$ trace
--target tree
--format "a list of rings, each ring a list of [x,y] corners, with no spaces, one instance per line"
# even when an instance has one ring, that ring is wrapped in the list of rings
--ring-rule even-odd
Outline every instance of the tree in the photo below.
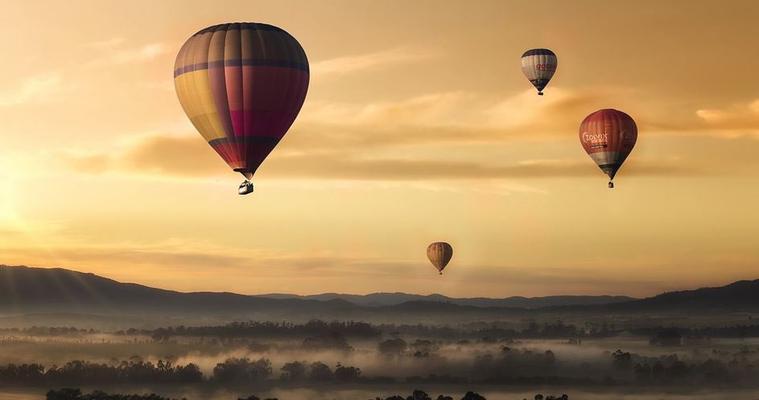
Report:
[[[407,343],[403,339],[397,338],[386,340],[378,344],[378,351],[383,354],[386,355],[398,356],[408,348]]]
[[[308,337],[302,342],[302,347],[307,350],[333,350],[349,352],[353,350],[343,335],[336,331],[332,331],[327,333],[321,334],[314,336]]]
[[[359,378],[361,374],[361,370],[359,368],[350,366],[344,366],[338,363],[334,372],[335,379],[341,382],[350,382],[355,381]]]
[[[231,358],[222,363],[217,364],[213,371],[214,379],[223,382],[243,382],[261,380],[267,378],[272,372],[270,360],[262,358],[252,363],[248,358]]]
[[[612,353],[614,367],[619,370],[629,370],[632,366],[632,355],[628,352],[624,352],[619,349]]]
[[[414,390],[411,396],[408,397],[407,400],[431,400],[431,399],[427,393],[421,390]]]
[[[296,361],[294,362],[289,362],[283,365],[281,369],[282,373],[281,375],[281,379],[286,380],[291,380],[291,381],[304,379],[306,376],[306,367],[305,363]]]
[[[309,379],[316,381],[328,381],[333,379],[333,374],[329,366],[321,362],[315,362],[310,365],[310,370]]]
[[[181,382],[199,382],[203,380],[203,375],[200,369],[196,364],[191,363],[184,366],[177,366],[175,370],[178,378]]]
[[[468,391],[465,395],[461,400],[486,400],[486,398],[482,396],[475,392]]]
[[[82,394],[81,389],[66,388],[58,390],[51,390],[47,392],[46,397],[47,400],[73,400],[80,399]]]

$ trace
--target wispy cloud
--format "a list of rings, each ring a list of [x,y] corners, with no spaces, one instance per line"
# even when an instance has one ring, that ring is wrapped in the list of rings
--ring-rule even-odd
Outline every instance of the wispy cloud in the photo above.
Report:
[[[94,152],[68,151],[61,154],[61,158],[65,164],[76,171],[96,174],[117,171],[133,171],[151,174],[164,174],[172,176],[191,176],[195,177],[217,175],[226,171],[224,162],[220,160],[209,146],[200,137],[193,135],[182,136],[160,135],[145,135],[134,138],[128,142],[108,151]]]
[[[149,273],[154,284],[172,288],[183,286],[185,290],[218,290],[225,286],[227,291],[235,282],[247,281],[234,290],[249,293],[251,284],[260,285],[262,279],[274,279],[279,280],[308,271],[322,278],[341,278],[356,272],[357,268],[364,271],[363,275],[393,275],[389,270],[362,268],[371,265],[379,264],[383,259],[371,256],[352,254],[348,251],[338,254],[324,250],[289,252],[266,249],[256,249],[222,246],[203,241],[171,239],[155,243],[145,244],[131,242],[90,245],[72,243],[50,245],[46,244],[44,248],[7,246],[0,243],[0,250],[4,255],[3,263],[15,263],[22,259],[32,265],[66,265],[80,267],[86,266],[89,271],[128,281],[138,280],[145,284],[145,274]],[[117,266],[129,266],[115,276],[112,269]],[[216,281],[219,286],[203,286],[196,283]],[[258,287],[257,292],[267,291],[264,287]],[[221,275],[222,279],[210,279]]]
[[[550,97],[540,98],[529,90],[505,97],[490,97],[464,91],[436,93],[399,100],[359,104],[324,102],[311,102],[278,150],[270,156],[262,168],[269,176],[285,179],[315,178],[335,180],[353,180],[411,182],[454,180],[509,180],[516,179],[596,176],[600,173],[580,150],[549,156],[539,156],[540,152],[511,152],[501,159],[480,157],[482,146],[528,146],[540,137],[565,145],[575,136],[578,123],[590,111],[603,107],[605,89],[588,90],[581,93],[554,88]],[[228,173],[228,168],[200,137],[190,132],[186,135],[154,135],[142,136],[109,151],[64,154],[67,167],[81,172],[94,173],[108,172],[176,177],[201,177],[218,176]],[[635,155],[625,166],[625,175],[660,176],[681,176],[717,174],[733,169],[734,164],[718,168],[706,165],[699,156],[683,158],[679,151],[671,154]],[[710,151],[736,154],[732,147],[713,142]],[[657,132],[645,131],[645,137],[655,137]],[[704,153],[694,148],[690,154]]]
[[[266,165],[269,176],[284,179],[314,178],[344,180],[397,181],[474,180],[488,180],[563,177],[591,177],[600,174],[584,157],[571,159],[527,159],[502,164],[441,158],[400,158],[361,155],[348,150],[339,149],[331,152],[301,152],[273,155]],[[228,169],[201,139],[193,136],[169,136],[151,135],[132,142],[129,146],[116,151],[85,154],[69,153],[64,155],[65,164],[76,171],[95,174],[108,172],[162,175],[169,177],[207,177],[228,173]],[[700,172],[697,166],[689,166],[676,160],[638,160],[633,167],[625,170],[627,175],[688,175]]]
[[[148,43],[133,47],[125,47],[126,41],[120,38],[113,38],[105,41],[90,43],[88,45],[99,50],[101,54],[95,58],[84,64],[84,66],[89,68],[138,63],[148,62],[168,53],[170,49],[165,43],[159,42]]]
[[[470,135],[476,130],[494,140],[502,140],[505,135],[514,136],[561,135],[575,131],[584,116],[603,105],[605,90],[589,90],[581,93],[554,88],[550,97],[538,98],[531,89],[509,96],[498,97],[463,91],[432,93],[394,101],[375,102],[362,104],[315,101],[308,104],[298,123],[366,129],[397,130],[401,128],[429,128],[465,131],[459,135],[459,139],[485,139],[480,135]],[[424,137],[416,134],[408,136],[407,140]],[[444,134],[440,139],[445,140]]]
[[[318,77],[351,73],[376,68],[394,66],[419,61],[431,57],[431,54],[416,50],[412,51],[408,49],[400,48],[396,48],[372,53],[337,57],[330,59],[315,62],[311,64],[311,70],[313,75]]]
[[[741,104],[736,104],[729,107],[723,108],[700,109],[696,111],[696,116],[710,128],[721,134],[732,137],[739,136],[745,134],[759,135],[759,99],[747,103]]]
[[[122,37],[113,37],[113,38],[96,41],[86,43],[82,46],[88,48],[101,49],[112,49],[126,42],[126,39]]]
[[[0,106],[11,106],[32,103],[36,103],[48,101],[60,92],[63,87],[63,80],[61,76],[58,72],[49,72],[26,78],[15,88],[4,91],[0,91]]]

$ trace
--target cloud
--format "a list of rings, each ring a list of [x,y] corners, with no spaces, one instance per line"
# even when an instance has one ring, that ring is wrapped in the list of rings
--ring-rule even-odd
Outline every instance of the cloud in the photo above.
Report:
[[[0,92],[0,107],[6,106],[12,106],[30,103],[44,102],[49,100],[60,92],[63,86],[63,80],[60,74],[56,72],[49,72],[25,78],[17,88],[10,90]]]
[[[284,252],[275,250],[240,248],[214,245],[206,242],[173,239],[151,244],[127,243],[112,243],[100,245],[83,245],[69,242],[63,246],[45,244],[45,248],[7,246],[0,244],[4,257],[3,263],[24,262],[39,265],[51,265],[90,266],[91,272],[112,276],[115,266],[129,266],[119,273],[119,279],[144,279],[146,273],[154,279],[165,280],[164,285],[195,285],[220,276],[235,276],[226,280],[226,284],[253,279],[260,285],[260,280],[273,278],[279,280],[309,271],[322,278],[347,276],[359,270],[365,275],[383,275],[388,276],[401,272],[403,268],[376,270],[371,268],[387,259],[352,254],[348,251],[337,254],[327,251]]]
[[[528,160],[502,165],[464,161],[379,158],[381,159],[339,158],[328,154],[324,155],[284,157],[273,159],[270,166],[271,176],[285,178],[303,178],[308,177],[326,179],[409,181],[422,180],[484,180],[571,177],[593,177],[599,174],[589,161],[579,157],[575,160]],[[692,174],[696,172],[679,164],[666,162],[648,163],[643,161],[633,168],[626,169],[626,175],[683,175]]]
[[[108,39],[86,43],[82,46],[87,48],[102,49],[112,49],[126,42],[126,39],[122,37],[116,37]]]
[[[79,89],[87,84],[86,80],[79,79],[83,69],[148,62],[169,53],[170,49],[166,44],[158,42],[148,43],[135,47],[124,47],[126,40],[122,38],[113,38],[84,44],[80,50],[90,58],[94,52],[95,57],[81,64],[77,63],[75,68],[69,67],[37,74],[21,79],[17,79],[15,87],[7,88],[0,88],[0,107],[5,107],[29,104],[38,104],[74,98],[74,96],[63,96],[75,89]],[[161,88],[171,88],[164,82],[160,82]],[[137,83],[145,86],[144,82]],[[91,75],[86,77],[92,79]]]
[[[358,55],[345,56],[319,61],[311,64],[311,72],[313,76],[320,77],[350,73],[376,68],[399,65],[406,63],[415,62],[429,58],[432,55],[419,51],[410,51],[406,49],[398,48],[371,53]]]
[[[726,108],[718,109],[700,109],[696,111],[696,115],[706,126],[730,137],[738,136],[745,134],[759,135],[759,99],[743,104],[737,104]]]
[[[285,179],[315,178],[337,180],[401,181],[490,180],[596,176],[600,173],[577,147],[564,151],[556,151],[556,146],[567,147],[573,143],[579,121],[592,110],[603,107],[607,88],[575,92],[555,87],[550,96],[539,98],[530,89],[510,96],[495,97],[460,91],[436,93],[393,101],[358,104],[317,101],[309,103],[288,136],[261,168],[269,176]],[[67,166],[77,171],[91,173],[111,172],[172,177],[208,177],[229,174],[228,168],[197,134],[189,133],[183,136],[159,135],[141,136],[115,149],[92,153],[67,153],[64,157]],[[712,165],[704,161],[715,155],[722,159],[732,159],[731,154],[744,154],[723,141],[709,141],[707,135],[681,142],[673,149],[673,136],[657,135],[645,130],[639,146],[650,151],[638,150],[624,167],[625,175],[658,176],[700,176],[733,172],[738,164],[744,173],[753,171],[753,163],[743,159]],[[668,145],[671,151],[648,146],[654,139]],[[550,143],[551,152],[544,155],[540,149],[544,143]],[[505,155],[499,158],[492,155],[500,147]],[[491,154],[483,157],[483,149]],[[709,142],[704,150],[702,142]]]
[[[136,138],[124,146],[105,152],[94,153],[68,152],[62,154],[62,159],[65,164],[76,171],[96,174],[115,171],[133,171],[151,174],[164,174],[172,176],[187,177],[210,176],[220,174],[226,171],[226,166],[206,143],[198,136],[189,136],[148,135]]]
[[[151,61],[168,53],[170,49],[166,44],[159,42],[148,43],[135,47],[131,47],[125,48],[123,45],[126,41],[120,38],[115,38],[104,41],[89,43],[88,46],[98,50],[101,54],[97,57],[84,64],[84,67],[93,68],[108,66],[141,63]]]
[[[432,93],[393,101],[380,101],[363,104],[317,101],[307,103],[297,123],[298,128],[313,134],[295,136],[292,141],[309,149],[340,146],[399,146],[439,144],[503,143],[524,139],[553,139],[576,134],[580,122],[593,111],[609,107],[608,98],[623,96],[629,99],[615,107],[628,111],[636,120],[642,137],[714,137],[728,140],[744,135],[759,138],[759,100],[720,109],[693,109],[644,111],[634,105],[642,101],[635,91],[623,88],[605,87],[588,88],[581,91],[553,87],[549,96],[537,97],[532,89],[505,96],[498,96],[462,91]]]
[[[331,152],[301,152],[273,155],[266,163],[267,175],[283,179],[312,178],[350,180],[416,181],[431,180],[486,180],[561,177],[596,177],[599,173],[583,156],[572,159],[529,159],[506,164],[498,164],[461,160],[410,158],[369,157],[349,151],[339,150]],[[140,138],[125,148],[109,154],[66,154],[64,160],[69,167],[79,172],[94,173],[114,172],[172,176],[177,177],[205,177],[228,174],[228,168],[201,139],[193,136],[168,136],[152,135]],[[657,160],[653,162],[638,160],[625,170],[627,175],[686,175],[698,173],[697,169],[685,166],[677,160]]]
[[[308,106],[279,151],[275,152],[266,163],[274,175],[285,178],[315,176],[332,179],[410,180],[429,179],[487,179],[526,176],[566,176],[580,170],[579,166],[561,167],[537,163],[494,165],[477,160],[449,160],[437,157],[426,158],[389,156],[382,154],[383,150],[401,146],[427,150],[430,145],[463,146],[468,144],[504,142],[518,138],[573,132],[575,123],[566,114],[585,112],[583,106],[596,100],[597,94],[578,95],[555,89],[553,99],[539,99],[529,90],[507,98],[486,98],[470,92],[453,92],[437,93],[400,100],[357,105],[344,103],[314,102]],[[228,168],[196,133],[184,136],[154,135],[137,137],[131,142],[110,150],[91,153],[69,152],[62,157],[69,167],[81,172],[96,173],[112,171],[202,177],[228,173]],[[529,118],[546,112],[554,118]],[[515,115],[513,121],[506,115]]]
[[[602,89],[588,91],[581,93],[554,88],[550,97],[538,98],[532,90],[526,90],[511,96],[497,97],[462,91],[434,93],[393,101],[383,101],[363,104],[317,101],[307,103],[295,126],[300,133],[288,138],[288,147],[311,151],[318,149],[352,148],[359,151],[384,147],[442,144],[504,143],[518,139],[553,138],[574,135],[581,120],[590,112],[602,106],[606,91]]]
[[[426,127],[456,129],[473,129],[506,131],[528,135],[539,133],[548,133],[559,134],[567,130],[575,131],[583,117],[601,103],[603,98],[603,91],[590,91],[579,93],[555,88],[550,97],[537,98],[533,90],[525,90],[509,97],[499,97],[487,96],[477,93],[460,91],[433,93],[399,100],[361,104],[326,102],[312,102],[307,105],[301,118],[304,122],[331,126],[396,128],[405,126],[410,127]],[[524,132],[523,128],[530,128],[530,132]]]

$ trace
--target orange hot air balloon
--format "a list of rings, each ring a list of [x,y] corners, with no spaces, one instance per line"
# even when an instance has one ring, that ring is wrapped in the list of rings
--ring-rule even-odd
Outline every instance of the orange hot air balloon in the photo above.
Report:
[[[442,276],[442,272],[446,267],[450,261],[453,255],[453,249],[451,245],[445,242],[434,242],[429,245],[427,249],[427,255],[430,261],[433,265],[439,272]]]
[[[233,170],[242,174],[246,179],[238,189],[238,194],[247,194],[253,191],[251,180],[257,169],[286,133],[296,118],[305,99],[309,82],[309,64],[304,50],[293,36],[278,27],[259,23],[229,23],[209,27],[197,32],[184,43],[176,58],[174,73],[175,88],[181,105],[194,126],[209,144]]]
[[[600,168],[610,179],[608,185],[609,189],[614,187],[613,179],[619,169],[633,149],[637,139],[637,126],[633,119],[624,112],[612,109],[602,109],[587,116],[580,125],[579,134],[580,142],[587,153]]]

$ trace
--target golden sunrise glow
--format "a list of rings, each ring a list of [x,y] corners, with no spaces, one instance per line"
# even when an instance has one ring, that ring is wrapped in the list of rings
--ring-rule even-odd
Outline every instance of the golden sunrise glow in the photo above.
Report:
[[[572,294],[646,294],[757,277],[759,262],[757,197],[759,193],[759,88],[756,82],[759,8],[754,1],[626,2],[580,1],[183,1],[124,1],[8,2],[0,29],[4,59],[0,81],[0,264],[64,267],[176,290],[220,290],[247,293],[290,292],[298,293],[399,291],[469,296]],[[216,156],[186,118],[175,95],[172,76],[175,54],[188,36],[206,26],[227,21],[262,21],[284,28],[300,41],[311,62],[311,83],[304,107],[290,132],[256,174],[256,193],[243,198],[235,193],[241,179]],[[581,149],[576,132],[585,115],[607,106],[628,112],[640,126],[637,146],[616,179],[618,188],[608,191],[605,177]],[[520,72],[520,54],[531,47],[549,47],[557,53],[560,67],[541,98]],[[443,239],[456,249],[443,279],[426,260],[426,245]]]

